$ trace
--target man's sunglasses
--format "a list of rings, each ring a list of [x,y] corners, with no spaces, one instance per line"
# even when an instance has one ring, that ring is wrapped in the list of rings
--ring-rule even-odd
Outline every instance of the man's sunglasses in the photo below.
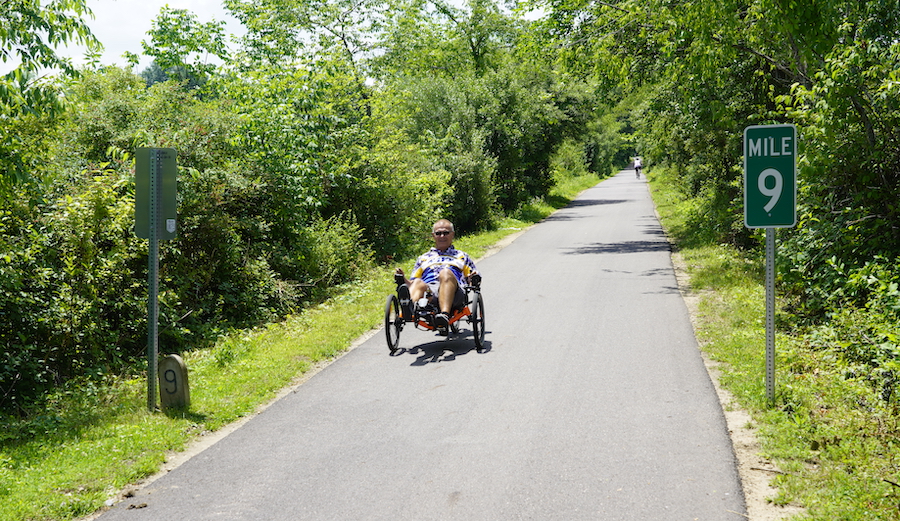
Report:
[[[445,236],[450,235],[451,232],[449,231],[435,231],[432,233],[436,236]]]

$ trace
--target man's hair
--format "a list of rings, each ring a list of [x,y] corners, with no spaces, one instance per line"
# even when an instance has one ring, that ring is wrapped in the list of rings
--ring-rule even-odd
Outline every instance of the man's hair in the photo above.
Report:
[[[440,219],[433,224],[432,231],[434,232],[435,229],[440,225],[445,225],[449,227],[451,231],[451,232],[455,232],[455,229],[453,223],[446,219]]]

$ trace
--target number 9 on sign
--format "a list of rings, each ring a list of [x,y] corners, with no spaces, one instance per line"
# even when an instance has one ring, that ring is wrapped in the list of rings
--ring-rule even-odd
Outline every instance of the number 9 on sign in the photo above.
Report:
[[[764,207],[765,212],[770,212],[774,208],[781,196],[783,188],[783,178],[780,172],[773,168],[768,168],[761,172],[758,178],[758,189],[761,194],[769,198],[768,202]],[[774,184],[770,189],[768,186],[768,178],[774,179]]]
[[[163,374],[163,379],[166,383],[171,384],[164,387],[163,388],[164,391],[169,394],[175,394],[178,390],[178,379],[176,373],[173,369],[167,369]]]

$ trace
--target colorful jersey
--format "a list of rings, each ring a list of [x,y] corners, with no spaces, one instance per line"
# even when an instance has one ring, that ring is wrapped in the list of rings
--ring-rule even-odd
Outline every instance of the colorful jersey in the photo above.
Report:
[[[433,248],[418,258],[409,279],[421,279],[427,284],[438,284],[438,273],[445,268],[450,268],[460,286],[464,285],[463,280],[476,271],[475,265],[469,255],[456,249],[451,245],[447,250],[443,251]]]

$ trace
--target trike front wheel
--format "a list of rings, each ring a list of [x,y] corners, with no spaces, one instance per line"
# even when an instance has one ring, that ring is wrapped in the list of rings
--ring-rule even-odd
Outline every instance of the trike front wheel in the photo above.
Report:
[[[399,336],[403,326],[404,322],[400,315],[399,308],[399,299],[394,295],[388,295],[385,307],[385,324],[384,324],[387,343],[391,354],[395,353],[399,345]]]

